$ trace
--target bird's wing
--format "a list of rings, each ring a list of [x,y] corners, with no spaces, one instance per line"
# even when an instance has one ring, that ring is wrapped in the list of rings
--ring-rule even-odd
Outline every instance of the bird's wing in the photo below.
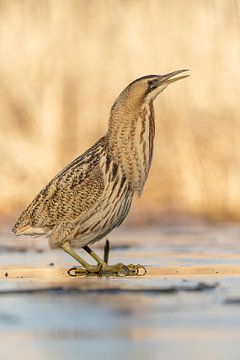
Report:
[[[27,209],[23,211],[13,228],[13,232],[17,234],[26,233],[31,233],[30,229],[39,228],[41,234],[41,228],[50,229],[59,222],[69,219],[74,220],[91,207],[103,191],[104,186],[102,173],[99,166],[99,161],[105,150],[106,139],[103,136],[99,141],[83,154],[73,161],[67,166],[41,190],[39,194],[34,199]]]

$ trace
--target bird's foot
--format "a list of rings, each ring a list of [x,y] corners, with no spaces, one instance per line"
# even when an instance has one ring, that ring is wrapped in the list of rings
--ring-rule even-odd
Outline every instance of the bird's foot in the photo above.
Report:
[[[135,265],[133,264],[127,265],[121,264],[123,263],[119,263],[115,265],[109,265],[102,267],[101,272],[102,275],[106,274],[109,275],[128,276],[143,276],[145,275],[147,271],[145,267],[144,266],[139,264]]]
[[[74,267],[68,270],[68,274],[73,277],[91,275],[110,276],[112,275],[125,277],[123,276],[144,276],[147,272],[146,268],[142,265],[139,264],[135,265],[131,264],[129,265],[125,265],[121,263],[117,263],[119,264],[111,265],[105,264],[107,265],[89,266],[88,268],[80,267]]]
[[[146,268],[143,266],[138,264],[136,265],[131,264],[129,265],[125,265],[121,263],[117,263],[119,264],[112,265],[108,265],[102,266],[102,268],[100,274],[103,275],[109,275],[128,276],[142,276],[146,274]]]

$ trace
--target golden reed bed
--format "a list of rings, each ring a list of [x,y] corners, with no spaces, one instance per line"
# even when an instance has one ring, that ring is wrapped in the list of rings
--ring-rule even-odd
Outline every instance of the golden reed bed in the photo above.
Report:
[[[0,1],[0,160],[0,213],[7,214],[14,212],[31,200],[33,196],[56,172],[90,145],[106,130],[110,106],[124,86],[137,77],[151,73],[166,73],[175,69],[190,68],[192,76],[189,80],[170,89],[156,102],[157,120],[154,161],[149,180],[141,202],[132,212],[132,219],[139,218],[139,214],[148,215],[147,219],[158,215],[162,211],[174,210],[220,218],[240,219],[240,148],[239,144],[240,126],[239,89],[240,81],[239,60],[240,2],[235,0],[196,1],[180,0],[167,1],[117,0],[65,1],[61,0],[31,1]]]

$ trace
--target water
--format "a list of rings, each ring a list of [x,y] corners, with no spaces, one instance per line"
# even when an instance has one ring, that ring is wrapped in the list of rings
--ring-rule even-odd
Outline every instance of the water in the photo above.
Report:
[[[72,359],[168,359],[199,359],[224,360],[239,359],[240,341],[240,275],[213,275],[161,276],[156,271],[155,275],[138,278],[92,278],[74,279],[58,276],[54,277],[6,278],[2,275],[0,282],[0,339],[1,359],[26,358],[39,360]],[[197,223],[186,226],[182,224],[169,225],[165,223],[158,229],[120,231],[109,238],[114,246],[111,253],[111,261],[137,262],[164,268],[170,266],[183,267],[224,265],[227,269],[230,265],[238,267],[240,256],[239,244],[240,227],[231,225],[212,225]],[[45,239],[39,239],[34,243],[28,238],[16,239],[3,232],[0,238],[0,246],[8,244],[8,249],[2,248],[0,255],[1,268],[8,269],[11,275],[11,266],[18,266],[20,277],[22,267],[28,265],[34,267],[39,266],[49,269],[49,275],[53,269],[75,265],[73,260],[61,251],[48,251]],[[214,286],[209,289],[197,290],[196,286],[201,282]],[[36,289],[34,293],[16,293],[17,290]],[[27,252],[19,252],[20,243]],[[53,290],[59,286],[63,287],[59,290]],[[100,248],[95,250],[102,253]]]

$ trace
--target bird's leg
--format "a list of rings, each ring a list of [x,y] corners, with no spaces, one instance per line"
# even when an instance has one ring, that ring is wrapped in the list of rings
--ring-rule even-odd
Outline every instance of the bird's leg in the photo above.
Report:
[[[91,256],[96,260],[99,265],[99,274],[112,274],[124,276],[137,275],[144,275],[146,274],[146,270],[144,266],[137,264],[139,265],[132,265],[134,264],[127,265],[121,264],[123,263],[118,263],[114,265],[108,265],[108,263],[99,257],[90,247],[86,246],[82,248]],[[106,243],[104,258],[104,259],[108,259],[109,247],[109,243]],[[106,255],[107,252],[107,257]]]
[[[95,259],[100,266],[103,267],[106,265],[106,262],[101,258],[92,250],[87,246],[84,246],[83,249],[94,259]]]
[[[82,248],[97,261],[100,266],[100,270],[99,273],[102,274],[106,273],[111,274],[111,273],[121,275],[130,275],[130,273],[125,265],[120,263],[112,266],[107,264],[104,260],[97,255],[90,247],[86,246]],[[106,254],[105,252],[105,256],[106,258]]]
[[[104,249],[104,262],[108,264],[109,257],[110,245],[109,241],[107,238],[106,241]]]
[[[109,246],[109,241],[106,245],[104,255],[104,260],[101,258],[92,250],[87,246],[82,248],[94,259],[95,259],[98,264],[97,266],[93,266],[88,263],[83,259],[73,250],[68,241],[62,245],[63,250],[71,256],[80,263],[83,267],[74,267],[69,270],[68,274],[72,276],[92,274],[98,274],[102,275],[107,274],[111,275],[111,274],[123,276],[138,275],[145,275],[146,270],[143,266],[130,264],[131,265],[125,265],[121,263],[118,263],[114,265],[108,265],[107,260],[108,262]]]
[[[76,277],[77,273],[83,274],[94,273],[99,273],[100,269],[100,266],[93,266],[89,264],[83,259],[73,250],[68,241],[62,245],[63,250],[71,256],[80,263],[83,267],[84,268],[73,268],[69,270],[69,275],[70,273],[70,271],[73,270],[75,271],[75,275]]]

